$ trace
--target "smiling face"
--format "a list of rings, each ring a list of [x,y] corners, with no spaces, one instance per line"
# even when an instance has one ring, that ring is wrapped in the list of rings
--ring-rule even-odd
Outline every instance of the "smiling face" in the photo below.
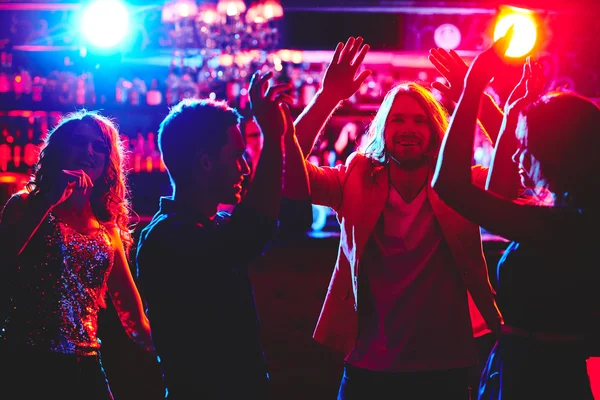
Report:
[[[384,138],[387,150],[395,159],[402,163],[413,164],[419,164],[425,161],[430,149],[432,134],[427,114],[419,102],[410,96],[406,95],[398,95],[394,101],[387,118],[385,127]]]
[[[89,175],[94,183],[102,176],[106,166],[110,151],[105,139],[99,129],[87,123],[79,122],[72,135],[67,141],[66,145],[67,147],[62,163],[62,168],[70,170],[82,170]]]

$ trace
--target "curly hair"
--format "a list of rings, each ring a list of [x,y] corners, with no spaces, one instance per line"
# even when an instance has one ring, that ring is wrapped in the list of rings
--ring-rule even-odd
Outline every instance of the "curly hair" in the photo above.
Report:
[[[432,135],[430,150],[435,153],[439,150],[448,124],[448,114],[445,108],[439,103],[428,89],[414,82],[407,81],[398,84],[388,91],[378,111],[370,125],[367,131],[367,139],[365,144],[361,148],[363,153],[368,157],[382,163],[388,163],[385,141],[385,131],[387,119],[396,98],[401,95],[409,96],[416,100],[421,106],[427,115]]]
[[[130,215],[131,209],[128,184],[124,164],[126,156],[116,123],[95,111],[89,111],[84,109],[65,115],[55,127],[48,133],[43,142],[38,160],[34,167],[34,171],[30,181],[27,185],[27,190],[33,195],[47,192],[54,184],[61,169],[61,160],[74,133],[82,124],[86,124],[99,132],[103,138],[108,149],[107,161],[102,174],[93,187],[90,201],[93,212],[99,221],[114,223],[118,227],[127,255],[133,244],[132,234],[133,228],[130,224]]]

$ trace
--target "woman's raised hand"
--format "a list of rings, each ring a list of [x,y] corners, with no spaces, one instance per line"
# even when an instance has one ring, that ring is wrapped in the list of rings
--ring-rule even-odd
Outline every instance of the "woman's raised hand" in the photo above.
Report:
[[[78,192],[84,194],[88,194],[92,189],[94,185],[90,177],[82,170],[61,170],[56,180],[55,184],[48,193],[40,193],[52,207],[59,205],[68,199],[73,193]]]

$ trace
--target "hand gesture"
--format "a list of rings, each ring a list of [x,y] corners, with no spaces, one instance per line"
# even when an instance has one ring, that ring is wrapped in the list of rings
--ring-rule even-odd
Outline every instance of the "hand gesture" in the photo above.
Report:
[[[529,104],[534,101],[540,96],[544,86],[543,71],[540,63],[532,63],[530,56],[528,57],[523,67],[523,73],[520,80],[511,93],[504,107],[504,116],[502,126],[503,132],[508,132],[515,133],[520,112]]]
[[[74,192],[78,192],[86,194],[93,188],[93,183],[90,177],[82,170],[61,170],[55,184],[48,193],[41,193],[50,204],[54,207],[66,201]]]
[[[430,49],[429,60],[440,74],[447,80],[448,86],[436,81],[432,83],[432,87],[440,91],[445,96],[457,103],[463,91],[464,85],[465,77],[469,68],[462,58],[453,50],[447,51],[443,49],[439,48],[437,49]]]
[[[282,84],[274,85],[269,87],[269,80],[273,75],[272,71],[262,74],[258,70],[251,78],[249,93],[251,109],[258,124],[266,140],[275,139],[280,140],[283,135],[288,131],[291,119],[288,106],[293,103],[293,98],[284,91],[292,89],[290,84]]]
[[[367,43],[361,47],[363,43],[363,37],[349,37],[346,44],[338,43],[331,61],[324,75],[322,85],[322,91],[328,95],[340,100],[345,100],[352,96],[360,87],[367,77],[371,74],[371,70],[363,70],[357,77],[356,74],[362,63],[370,47]]]
[[[487,86],[497,70],[499,65],[504,64],[504,57],[512,39],[514,32],[514,24],[507,31],[505,35],[497,40],[492,45],[477,56],[476,56],[468,70],[465,81],[467,86],[474,86],[477,90],[481,89],[482,90]]]
[[[523,73],[520,80],[511,93],[505,105],[505,115],[512,114],[517,116],[523,108],[538,98],[541,94],[544,87],[544,82],[543,69],[541,64],[536,62],[531,62],[531,57],[527,57],[526,62],[523,67]]]

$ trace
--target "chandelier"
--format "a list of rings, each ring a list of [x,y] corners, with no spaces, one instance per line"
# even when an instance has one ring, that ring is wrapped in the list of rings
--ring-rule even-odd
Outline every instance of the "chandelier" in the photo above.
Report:
[[[281,70],[281,60],[275,53],[279,39],[279,32],[276,22],[283,17],[283,8],[278,0],[257,0],[248,7],[243,0],[234,0],[202,1],[199,5],[193,0],[170,0],[162,8],[162,21],[169,25],[169,31],[173,52],[173,64],[185,65],[187,69],[192,68],[199,87],[221,82],[233,83],[246,81],[252,71],[266,67]]]

